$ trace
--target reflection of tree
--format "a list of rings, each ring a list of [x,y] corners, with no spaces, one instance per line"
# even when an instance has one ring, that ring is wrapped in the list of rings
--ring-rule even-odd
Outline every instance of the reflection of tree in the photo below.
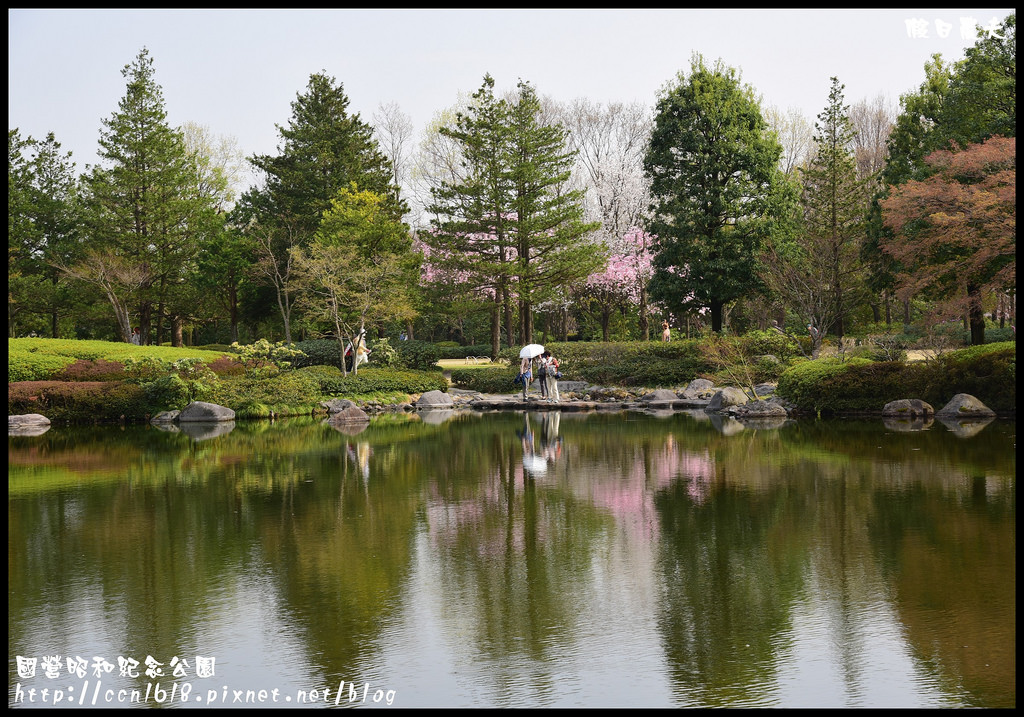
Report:
[[[916,657],[938,676],[952,693],[965,692],[968,706],[1015,708],[1015,522],[1014,495],[997,493],[983,475],[972,478],[968,491],[951,492],[920,485],[903,493],[898,501],[886,490],[874,491],[870,535],[891,590],[896,608]]]
[[[807,539],[806,531],[795,526],[809,525],[808,507],[803,497],[781,490],[762,493],[727,487],[716,491],[712,500],[703,505],[694,504],[685,484],[675,484],[659,492],[655,500],[662,529],[661,574],[665,576],[664,603],[661,610],[660,624],[672,679],[681,695],[694,703],[712,706],[741,706],[750,694],[759,694],[757,686],[772,682],[778,640],[789,631],[789,612],[800,586],[803,568],[801,550]]]

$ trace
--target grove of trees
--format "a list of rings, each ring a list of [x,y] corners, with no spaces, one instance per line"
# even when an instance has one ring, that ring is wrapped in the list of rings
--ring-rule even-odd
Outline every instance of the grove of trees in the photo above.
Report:
[[[542,95],[526,80],[501,96],[489,74],[474,94],[451,98],[418,137],[399,106],[383,104],[368,122],[352,111],[342,83],[320,71],[298,92],[275,154],[243,157],[232,137],[216,137],[195,124],[171,127],[153,58],[145,47],[123,70],[125,94],[100,129],[100,162],[81,171],[52,134],[36,139],[9,128],[9,334],[128,340],[137,325],[146,343],[204,344],[331,337],[342,347],[359,333],[489,345],[493,356],[505,345],[548,340],[647,340],[664,318],[681,331],[743,332],[772,325],[822,339],[872,331],[903,331],[906,324],[963,326],[973,344],[985,341],[986,317],[1013,325],[1015,314],[1015,13],[996,28],[983,31],[961,60],[950,63],[937,55],[923,68],[921,85],[900,97],[898,111],[881,96],[849,104],[838,76],[815,121],[766,104],[733,66],[697,56],[664,87],[653,107],[578,99],[565,105]],[[240,187],[250,171],[255,184]]]

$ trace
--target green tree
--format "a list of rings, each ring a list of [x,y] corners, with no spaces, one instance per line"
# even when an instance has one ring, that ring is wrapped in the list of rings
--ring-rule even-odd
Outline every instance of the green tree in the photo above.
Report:
[[[856,161],[853,152],[854,131],[843,96],[844,86],[833,76],[828,103],[815,124],[815,157],[802,172],[803,233],[806,234],[804,248],[821,255],[815,260],[828,268],[827,284],[834,307],[830,314],[833,318],[831,325],[815,326],[823,334],[832,329],[839,337],[844,335],[844,319],[863,287],[863,267],[859,255],[869,197],[866,183],[857,177]]]
[[[136,306],[145,341],[153,320],[161,321],[164,307],[175,300],[201,241],[201,234],[209,230],[216,208],[199,190],[197,171],[186,150],[181,133],[167,125],[162,88],[155,82],[153,61],[144,47],[133,63],[126,65],[121,74],[128,80],[126,93],[119,103],[119,110],[103,121],[99,154],[104,161],[85,176],[88,227],[93,237],[92,260],[77,268],[76,275],[105,289],[124,292],[135,286],[130,296],[120,296],[114,306],[124,341],[130,341],[131,326],[127,316],[115,306]],[[109,281],[111,273],[133,277],[117,289]],[[105,267],[99,274],[88,270]]]
[[[431,191],[433,202],[428,208],[433,217],[431,230],[420,235],[430,251],[431,277],[447,294],[457,287],[458,292],[450,301],[461,304],[475,297],[488,297],[490,309],[492,356],[496,358],[500,347],[502,318],[504,312],[508,343],[514,342],[512,290],[515,251],[508,224],[512,189],[508,168],[509,103],[494,96],[494,79],[487,73],[480,89],[473,95],[466,112],[458,112],[451,123],[439,128],[438,133],[456,144],[462,162],[461,173],[440,181]]]
[[[516,100],[510,107],[509,124],[509,176],[512,186],[511,219],[510,228],[516,243],[516,288],[518,292],[522,340],[525,344],[534,340],[534,307],[541,302],[569,292],[572,287],[584,280],[605,263],[603,248],[592,241],[591,234],[601,227],[600,221],[584,222],[583,191],[566,187],[577,155],[567,149],[567,132],[560,123],[545,124],[541,120],[541,104],[532,85],[519,81]]]
[[[70,152],[64,153],[51,132],[41,142],[30,138],[22,140],[16,129],[9,132],[9,321],[19,312],[49,318],[49,334],[56,339],[60,335],[60,317],[69,315],[76,303],[67,279],[58,267],[74,260],[80,253],[79,241],[81,216],[77,182]],[[10,330],[15,330],[11,320]]]
[[[354,185],[340,191],[325,214],[315,238],[308,248],[294,247],[292,251],[298,285],[302,288],[300,305],[308,309],[311,315],[326,319],[339,344],[342,367],[346,339],[355,345],[357,336],[369,322],[379,324],[390,321],[407,321],[413,318],[413,287],[419,268],[416,256],[411,250],[411,241],[407,226],[394,218],[386,198],[373,192],[360,190]]]
[[[742,85],[737,71],[720,63],[708,68],[700,54],[694,56],[688,77],[680,71],[675,83],[666,88],[657,102],[655,125],[643,166],[651,182],[652,216],[647,229],[657,237],[654,246],[654,271],[650,286],[651,298],[679,316],[696,307],[710,308],[713,331],[720,332],[725,304],[758,290],[757,256],[781,210],[774,201],[780,194],[775,187],[781,182],[778,167],[782,149],[763,118],[752,87]]]
[[[325,74],[316,73],[311,76],[305,91],[291,104],[292,116],[287,127],[277,126],[282,142],[277,156],[257,155],[250,158],[251,165],[264,174],[265,183],[244,193],[232,216],[232,221],[250,233],[261,248],[262,273],[275,287],[287,342],[291,342],[291,309],[294,300],[290,281],[292,249],[306,247],[311,242],[323,216],[340,190],[355,181],[361,188],[384,197],[387,210],[398,221],[407,210],[392,179],[393,175],[389,160],[378,148],[372,129],[359,116],[348,112],[349,100],[341,84]]]

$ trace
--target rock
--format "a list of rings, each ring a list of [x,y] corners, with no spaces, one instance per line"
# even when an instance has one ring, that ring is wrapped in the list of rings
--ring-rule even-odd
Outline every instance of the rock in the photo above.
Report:
[[[980,400],[969,394],[961,393],[955,395],[946,405],[936,413],[936,417],[995,417],[996,413],[983,404]]]
[[[755,386],[754,388],[759,399],[763,399],[774,394],[777,389],[777,384],[771,383],[763,383]]]
[[[46,417],[40,414],[22,414],[18,415],[9,416],[9,436],[20,436],[29,437],[42,435],[50,429],[51,425],[51,421]]]
[[[357,404],[347,399],[333,399],[320,402],[320,406],[326,409],[329,414],[334,414],[351,407],[357,407]]]
[[[235,412],[226,407],[211,403],[197,401],[191,403],[182,410],[178,417],[179,424],[185,422],[208,422],[231,421],[235,420]]]
[[[34,414],[9,415],[9,430],[15,428],[48,426],[52,423],[48,418],[40,414]]]
[[[901,399],[885,404],[882,411],[883,416],[908,418],[917,417],[925,417],[933,415],[935,412],[931,405],[918,399]]]
[[[173,423],[178,420],[178,418],[181,412],[178,410],[174,410],[170,411],[164,411],[157,414],[151,418],[150,423],[153,424],[160,424]]]
[[[369,423],[370,419],[367,413],[357,406],[353,405],[348,407],[329,416],[327,422],[332,425]]]
[[[586,381],[578,381],[560,380],[557,382],[560,394],[563,394],[571,392],[576,393],[582,393],[586,391],[589,385]]]
[[[778,401],[764,400],[759,400],[738,406],[730,407],[729,412],[740,417],[760,418],[765,417],[788,417],[788,413],[785,408]]]
[[[667,389],[657,389],[640,397],[639,401],[646,403],[669,403],[678,400],[678,397],[675,392]]]
[[[417,408],[450,408],[454,403],[452,397],[446,393],[438,390],[424,392],[415,403]]]
[[[737,406],[747,404],[749,399],[741,389],[733,387],[726,387],[717,391],[712,397],[709,404],[705,410],[709,412],[719,412],[731,406]]]
[[[693,379],[686,387],[679,397],[690,400],[707,400],[712,398],[716,391],[714,385],[710,380],[704,379]]]

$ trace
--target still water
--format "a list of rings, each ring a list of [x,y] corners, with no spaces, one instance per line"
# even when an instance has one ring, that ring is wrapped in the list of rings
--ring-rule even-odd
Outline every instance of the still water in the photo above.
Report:
[[[971,426],[933,424],[921,431],[877,420],[805,421],[754,427],[692,411],[671,414],[443,413],[375,417],[367,428],[339,430],[308,417],[174,432],[149,426],[56,428],[36,437],[9,437],[9,704],[20,707],[267,706],[532,707],[1015,707],[1015,421]]]

